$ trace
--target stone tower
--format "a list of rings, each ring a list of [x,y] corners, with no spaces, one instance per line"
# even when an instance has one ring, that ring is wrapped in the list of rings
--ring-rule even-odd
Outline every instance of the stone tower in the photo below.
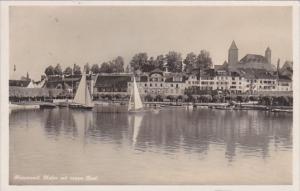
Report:
[[[228,54],[228,64],[230,65],[237,64],[238,62],[238,49],[235,43],[235,41],[233,41],[229,49]]]
[[[271,64],[271,50],[268,46],[267,49],[265,51],[265,57],[268,63]]]

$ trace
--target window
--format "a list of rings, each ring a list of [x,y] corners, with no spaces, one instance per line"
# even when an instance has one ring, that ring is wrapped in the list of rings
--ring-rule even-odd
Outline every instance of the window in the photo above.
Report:
[[[232,76],[232,80],[235,80],[234,76],[233,78]]]
[[[152,87],[152,83],[150,83],[150,87]]]
[[[147,87],[147,84],[145,82],[145,87]]]

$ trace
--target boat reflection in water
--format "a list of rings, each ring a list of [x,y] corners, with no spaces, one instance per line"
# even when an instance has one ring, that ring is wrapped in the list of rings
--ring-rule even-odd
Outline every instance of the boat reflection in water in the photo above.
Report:
[[[129,128],[133,129],[132,130],[132,141],[134,147],[135,145],[136,144],[140,129],[144,115],[145,114],[130,114],[132,115],[128,115]]]
[[[292,114],[245,110],[246,111],[236,111],[201,109],[186,110],[185,108],[164,108],[157,114],[149,112],[143,114],[113,113],[99,113],[91,111],[72,110],[67,108],[23,111],[13,111],[10,115],[10,180],[12,184],[52,184],[48,182],[21,181],[12,179],[13,174],[31,175],[40,174],[71,175],[90,175],[102,177],[93,182],[57,182],[57,184],[211,184],[290,184],[292,180]]]

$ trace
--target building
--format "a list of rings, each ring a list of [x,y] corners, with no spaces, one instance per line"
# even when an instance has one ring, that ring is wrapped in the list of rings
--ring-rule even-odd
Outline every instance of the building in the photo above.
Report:
[[[128,73],[100,73],[98,74],[97,74],[93,81],[94,81],[93,92],[93,94],[97,96],[109,94],[123,94],[127,95],[128,91],[128,82],[132,81],[131,80],[131,77],[132,75]]]
[[[142,96],[149,95],[158,96],[156,95],[166,96],[173,95],[171,96],[176,96],[183,95],[186,87],[186,83],[185,82],[186,78],[183,74],[179,73],[176,73],[164,72],[159,69],[155,69],[149,73],[138,74],[136,77],[136,81],[139,91]],[[128,82],[128,93],[129,95],[132,90],[133,84],[133,76],[130,82]]]
[[[230,70],[239,69],[251,68],[256,69],[264,69],[268,71],[275,71],[275,67],[272,63],[271,58],[271,50],[268,46],[265,51],[265,55],[252,54],[248,54],[244,56],[241,60],[238,60],[238,49],[236,45],[235,41],[233,41],[229,49],[228,54],[228,67]]]
[[[157,68],[150,72],[146,73],[139,71],[135,71],[134,74],[139,91],[142,96],[181,96],[185,94],[207,94],[213,91],[224,92],[234,94],[262,94],[270,92],[276,93],[291,92],[293,91],[292,77],[293,73],[293,62],[287,61],[280,69],[278,60],[277,71],[272,63],[271,51],[270,46],[266,48],[264,56],[255,54],[247,54],[239,61],[238,48],[233,40],[228,51],[228,60],[221,65],[214,65],[214,68],[195,72],[191,72],[191,74],[183,73],[176,73],[168,72],[166,67],[166,72]],[[128,96],[131,92],[133,87],[133,73],[97,73],[99,74],[87,75],[87,82],[92,94],[97,97],[104,95],[124,95]],[[75,93],[82,75],[53,75],[47,77],[45,88],[53,88]],[[16,84],[19,86],[27,86],[29,82],[25,81],[23,82],[10,81],[10,86]]]

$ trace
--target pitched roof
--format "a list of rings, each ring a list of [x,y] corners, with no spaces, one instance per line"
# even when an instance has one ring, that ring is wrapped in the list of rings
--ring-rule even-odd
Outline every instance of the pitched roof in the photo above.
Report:
[[[158,73],[162,75],[163,73],[163,71],[158,68],[155,69],[150,72],[150,75],[156,73]]]
[[[105,75],[107,76],[102,75],[98,75],[97,79],[95,83],[95,87],[108,87],[123,88],[127,88],[127,84],[130,80],[131,82],[131,76],[127,76],[113,75]]]
[[[62,94],[62,90],[58,89],[54,89],[40,88],[33,88],[17,87],[11,86],[13,87],[9,87],[9,96],[12,97],[19,97],[17,98],[26,97],[44,97],[53,96],[55,97],[61,94]]]
[[[278,77],[279,81],[285,81],[289,82],[293,80],[288,76],[285,76],[279,75],[279,79]]]
[[[181,73],[168,73],[170,74],[166,74],[165,77],[165,82],[179,82],[177,83],[185,82],[187,78],[186,76],[185,76]],[[180,77],[181,79],[180,81],[176,79],[179,79]]]
[[[263,63],[268,63],[267,59],[264,56],[255,54],[247,54],[247,55],[243,57],[240,61],[240,64],[245,64],[250,62]]]
[[[214,69],[217,70],[227,70],[228,68],[228,62],[227,61],[223,61],[225,62],[221,65],[214,65]]]
[[[243,68],[241,69],[237,69],[236,72],[240,74],[238,75],[245,77],[247,79],[275,79],[276,77],[276,76],[272,74],[272,73],[268,71],[263,69],[249,68]]]
[[[237,50],[238,49],[234,40],[233,40],[231,45],[229,49],[232,50]]]
[[[29,84],[31,80],[9,80],[9,86],[14,86],[23,87],[27,87]]]

